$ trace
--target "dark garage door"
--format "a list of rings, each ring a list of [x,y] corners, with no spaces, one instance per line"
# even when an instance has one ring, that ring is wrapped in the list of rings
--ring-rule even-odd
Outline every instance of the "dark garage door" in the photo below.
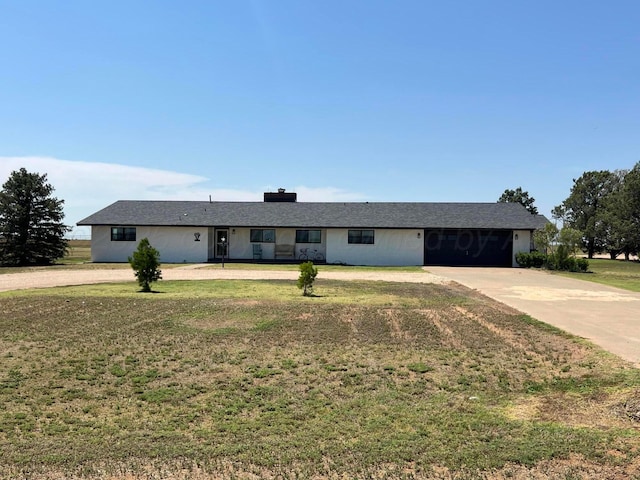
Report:
[[[472,266],[512,266],[512,232],[501,230],[426,230],[424,239],[425,257],[425,265]]]

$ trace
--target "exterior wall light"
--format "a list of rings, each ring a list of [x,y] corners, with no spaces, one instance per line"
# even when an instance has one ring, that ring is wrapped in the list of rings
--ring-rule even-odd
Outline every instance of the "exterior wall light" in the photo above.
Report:
[[[200,232],[195,232],[194,235],[194,241],[199,242],[200,240],[200,236],[201,236]]]

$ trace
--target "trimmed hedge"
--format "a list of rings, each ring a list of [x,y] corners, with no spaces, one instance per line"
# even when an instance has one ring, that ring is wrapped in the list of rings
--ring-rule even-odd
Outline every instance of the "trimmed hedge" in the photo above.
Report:
[[[541,268],[545,263],[547,256],[539,251],[534,251],[529,253],[521,252],[516,254],[516,261],[521,267],[528,268]]]
[[[516,261],[518,265],[524,268],[545,268],[550,270],[554,270],[576,272],[587,273],[589,264],[588,259],[580,258],[576,258],[568,255],[561,247],[558,251],[551,255],[547,255],[536,251],[528,253],[523,252],[516,254]]]

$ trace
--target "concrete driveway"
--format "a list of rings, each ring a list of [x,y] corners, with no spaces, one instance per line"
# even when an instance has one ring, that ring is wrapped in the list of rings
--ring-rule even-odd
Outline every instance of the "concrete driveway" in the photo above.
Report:
[[[607,350],[631,362],[636,366],[640,366],[640,294],[581,280],[577,280],[540,271],[513,268],[427,267],[428,272],[448,278],[482,293],[542,321],[589,340]]]

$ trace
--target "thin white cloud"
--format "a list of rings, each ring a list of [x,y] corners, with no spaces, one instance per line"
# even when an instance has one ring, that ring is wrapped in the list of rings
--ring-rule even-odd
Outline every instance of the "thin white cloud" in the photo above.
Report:
[[[294,188],[299,200],[309,202],[353,202],[366,200],[365,196],[361,194],[340,189],[332,187],[326,187],[314,188],[303,186],[299,186]]]
[[[54,196],[65,201],[65,222],[74,228],[72,235],[76,237],[88,236],[90,232],[89,227],[75,227],[77,222],[118,200],[198,200],[207,201],[210,197],[214,201],[261,201],[265,188],[258,191],[231,189],[210,188],[206,186],[210,180],[206,177],[165,170],[154,169],[116,164],[65,160],[49,157],[0,157],[0,183],[4,183],[12,172],[23,168],[32,173],[47,174],[47,180],[55,189]],[[365,199],[362,195],[331,187],[314,188],[301,186],[294,189],[298,194],[298,201],[357,201]]]

